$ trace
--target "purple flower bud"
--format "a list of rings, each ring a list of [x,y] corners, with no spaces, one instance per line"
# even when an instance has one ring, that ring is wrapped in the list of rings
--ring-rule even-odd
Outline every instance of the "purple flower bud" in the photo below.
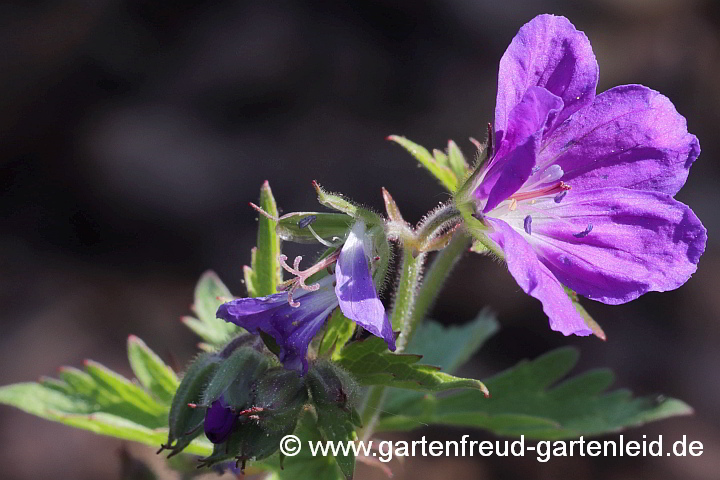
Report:
[[[204,426],[205,434],[210,441],[215,444],[223,443],[229,436],[237,420],[237,414],[225,403],[223,396],[219,399],[213,402],[207,410],[205,415]]]

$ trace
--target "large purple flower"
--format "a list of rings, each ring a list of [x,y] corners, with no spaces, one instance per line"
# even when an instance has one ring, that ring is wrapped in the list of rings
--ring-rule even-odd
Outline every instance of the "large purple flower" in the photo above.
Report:
[[[640,85],[618,86],[596,96],[598,67],[588,39],[564,17],[540,15],[521,28],[500,61],[495,119],[495,153],[471,186],[479,218],[489,227],[488,237],[502,249],[511,274],[525,292],[540,300],[554,330],[568,334],[587,335],[591,332],[565,292],[563,285],[586,297],[609,304],[625,303],[649,291],[667,291],[681,286],[693,274],[706,242],[706,230],[690,208],[672,198],[685,182],[689,169],[701,150],[695,136],[687,132],[686,122],[664,95]]]
[[[293,297],[284,292],[264,297],[235,299],[220,306],[217,312],[218,317],[242,327],[254,334],[265,333],[273,337],[280,348],[279,357],[286,368],[296,370],[303,374],[308,370],[307,352],[310,341],[323,325],[332,311],[339,305],[344,315],[374,335],[383,338],[391,350],[395,350],[395,341],[391,325],[375,288],[368,263],[369,239],[365,233],[365,224],[361,221],[356,221],[337,257],[334,275],[329,275],[321,279],[313,286],[306,287]],[[297,273],[298,262],[290,271]]]

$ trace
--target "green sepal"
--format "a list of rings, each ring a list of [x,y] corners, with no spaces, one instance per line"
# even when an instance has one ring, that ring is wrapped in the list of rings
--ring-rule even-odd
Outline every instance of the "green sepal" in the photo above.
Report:
[[[308,226],[300,227],[310,220],[309,225],[312,229],[319,237],[328,242],[333,243],[340,239],[344,239],[348,231],[354,222],[354,218],[344,213],[296,212],[284,215],[278,219],[276,230],[278,235],[284,240],[300,243],[315,244],[319,243]]]
[[[326,191],[316,182],[312,182],[317,193],[319,203],[327,207],[348,215],[356,219],[361,219],[371,228],[377,226],[382,226],[384,223],[382,218],[376,213],[356,205],[350,201],[345,199],[341,194],[334,194]]]
[[[221,361],[216,370],[208,382],[202,396],[202,405],[209,406],[222,395],[229,406],[241,410],[249,407],[252,399],[250,386],[265,372],[271,367],[269,358],[251,347],[239,347],[231,353],[229,357]]]
[[[316,362],[308,372],[306,382],[316,409],[318,425],[326,440],[335,443],[354,441],[357,437],[354,425],[360,421],[354,405],[359,393],[357,384],[350,374],[334,363],[320,360]],[[350,450],[347,454],[341,453],[334,457],[338,465],[346,479],[351,479],[354,473],[355,459],[354,455]]]
[[[259,215],[256,247],[251,250],[251,266],[244,266],[244,277],[247,290],[250,297],[261,297],[277,293],[277,285],[283,282],[282,270],[278,260],[281,250],[280,239],[276,231],[278,212],[277,206],[268,182],[267,181],[261,186],[259,206],[267,215]]]
[[[204,467],[208,467],[236,459],[240,462],[251,460],[255,462],[266,459],[278,451],[280,443],[283,437],[291,433],[295,427],[294,423],[286,424],[285,428],[277,431],[270,431],[266,430],[253,420],[241,418],[226,442],[215,445],[212,454],[202,459],[200,465]],[[254,467],[261,467],[261,464],[255,464]]]
[[[319,360],[313,363],[306,376],[306,382],[313,404],[318,405],[335,405],[349,413],[352,410],[358,397],[359,388],[357,383],[349,372],[344,369],[338,364],[324,360]]]
[[[484,254],[491,253],[498,259],[504,260],[505,256],[501,248],[487,235],[489,231],[489,227],[475,217],[476,212],[474,203],[470,202],[459,202],[455,201],[455,208],[461,213],[466,230],[473,238],[473,244],[471,251]]]
[[[261,330],[258,330],[259,335],[263,342],[270,352],[276,355],[280,355],[281,349],[276,340],[272,336]]]
[[[358,207],[350,201],[346,200],[341,194],[334,194],[326,191],[314,180],[312,184],[315,189],[318,196],[319,203],[329,208],[346,214],[352,217],[358,217]]]
[[[262,409],[257,415],[261,426],[267,431],[272,432],[286,429],[287,425],[296,423],[302,409],[308,400],[308,392],[303,377],[299,377],[296,371],[286,370],[282,367],[275,367],[264,374],[256,381],[252,388],[254,396],[253,406]]]
[[[480,176],[484,174],[484,170],[488,161],[489,147],[488,142],[484,144],[474,141],[475,145],[479,148],[473,165],[469,170],[469,174],[465,176],[454,195],[456,202],[461,203],[472,202],[472,195],[473,191],[478,185],[480,181]],[[488,125],[488,140],[492,135],[492,131]]]
[[[172,402],[168,420],[169,426],[167,443],[162,447],[172,450],[171,456],[182,451],[196,437],[202,432],[201,426],[204,420],[205,412],[204,408],[192,408],[188,404],[201,404],[204,390],[209,381],[218,369],[221,358],[217,355],[212,353],[200,353],[192,362],[185,373]]]
[[[592,331],[594,335],[604,341],[607,340],[606,335],[602,328],[585,309],[580,302],[578,294],[567,286],[563,286],[577,312],[581,315],[586,324]]]

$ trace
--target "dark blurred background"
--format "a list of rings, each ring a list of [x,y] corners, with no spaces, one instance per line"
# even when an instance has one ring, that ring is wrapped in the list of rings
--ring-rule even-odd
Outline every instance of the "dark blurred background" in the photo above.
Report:
[[[704,149],[678,199],[691,205],[710,231],[709,245],[695,276],[676,292],[647,295],[627,305],[612,307],[584,302],[605,329],[609,341],[564,337],[550,331],[539,303],[522,293],[504,267],[482,257],[468,255],[454,273],[432,316],[448,323],[464,323],[486,304],[496,309],[503,327],[467,370],[483,377],[561,345],[575,344],[583,353],[577,371],[608,366],[617,373],[617,385],[645,395],[659,392],[684,399],[696,409],[695,416],[663,421],[625,433],[634,438],[664,434],[670,441],[687,436],[705,443],[705,454],[698,458],[573,458],[538,464],[532,458],[414,459],[392,464],[397,478],[510,479],[614,479],[653,478],[716,479],[720,468],[719,297],[718,205],[720,198],[720,143],[716,132],[720,119],[720,3],[713,0],[601,0],[291,1],[25,1],[0,4],[0,215],[0,384],[31,380],[90,357],[130,375],[124,350],[128,333],[137,334],[164,357],[184,364],[194,352],[197,339],[177,321],[188,312],[195,281],[205,269],[214,269],[236,294],[244,294],[241,266],[249,261],[257,217],[246,203],[256,200],[261,183],[268,178],[283,210],[317,210],[311,179],[380,211],[382,185],[389,190],[412,222],[448,196],[405,151],[383,139],[389,134],[402,134],[430,148],[443,148],[450,137],[471,155],[470,137],[484,138],[485,126],[493,117],[498,59],[520,26],[539,13],[564,14],[589,36],[600,66],[600,91],[622,83],[642,83],[669,96]],[[0,462],[5,480],[46,478],[119,479],[121,442],[37,419],[7,407],[0,407]],[[456,439],[461,431],[429,428],[416,434],[435,439]],[[361,465],[356,478],[382,478],[378,473]],[[149,448],[129,446],[141,458],[155,457]]]

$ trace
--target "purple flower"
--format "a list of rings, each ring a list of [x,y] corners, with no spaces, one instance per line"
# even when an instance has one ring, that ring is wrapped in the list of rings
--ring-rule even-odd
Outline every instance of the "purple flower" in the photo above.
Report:
[[[223,443],[229,436],[236,422],[237,416],[233,410],[229,407],[222,396],[217,400],[213,401],[207,410],[204,421],[204,430],[207,437],[212,443],[216,444]]]
[[[672,198],[685,183],[690,167],[701,151],[696,137],[688,132],[685,120],[666,97],[642,85],[618,86],[596,96],[598,67],[588,39],[564,17],[540,15],[521,28],[500,61],[495,119],[495,153],[471,186],[479,218],[489,227],[488,237],[502,249],[511,274],[525,292],[540,300],[554,330],[568,334],[587,335],[591,332],[565,292],[563,285],[586,297],[609,304],[625,303],[649,291],[667,291],[681,286],[693,274],[706,242],[706,230],[690,208]]]
[[[218,317],[242,327],[254,334],[265,333],[273,337],[280,348],[279,358],[287,369],[298,370],[302,375],[308,371],[307,352],[309,343],[324,324],[331,312],[339,305],[344,315],[376,336],[383,338],[391,350],[395,350],[395,342],[391,325],[376,291],[368,265],[369,239],[365,233],[365,223],[357,220],[339,253],[314,267],[303,272],[298,270],[300,256],[296,260],[293,268],[283,266],[298,277],[292,281],[292,287],[288,293],[279,293],[264,297],[235,299],[220,306],[217,312]],[[337,258],[334,275],[326,276],[313,285],[308,286],[303,283],[310,274],[323,269]],[[292,294],[296,287],[302,287],[298,294]]]

